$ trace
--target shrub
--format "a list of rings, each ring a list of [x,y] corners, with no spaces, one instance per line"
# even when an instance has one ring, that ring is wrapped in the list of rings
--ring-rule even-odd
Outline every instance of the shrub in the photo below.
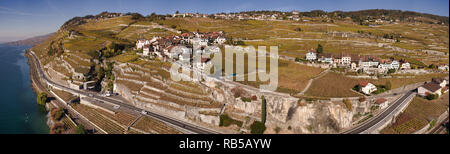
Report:
[[[274,130],[277,134],[281,131],[281,128],[277,126]]]
[[[63,116],[64,114],[64,109],[62,108],[58,108],[60,109],[53,109],[51,113],[51,117],[55,120],[59,121]]]
[[[352,89],[358,92],[360,92],[361,88],[361,85],[357,84],[359,85],[355,85]]]
[[[85,134],[86,133],[83,125],[79,124],[79,126],[78,124],[76,128],[75,126],[75,133],[78,134]]]
[[[46,93],[42,92],[40,94],[39,92],[37,99],[37,103],[40,105],[45,105],[46,101],[47,103],[48,98]]]
[[[437,94],[428,94],[425,98],[429,100],[433,100],[438,98],[440,96]]]
[[[250,102],[253,101],[249,98],[245,97],[241,97],[241,100],[244,102]]]
[[[387,73],[389,74],[394,73],[395,73],[396,70],[394,69],[389,69]]]
[[[264,123],[257,121],[255,121],[251,126],[251,133],[254,134],[263,134],[266,129],[266,125],[265,127]]]
[[[343,103],[344,103],[348,110],[352,110],[352,104],[349,99],[344,99]]]
[[[240,121],[235,120],[229,117],[229,116],[225,114],[220,116],[220,121],[219,126],[224,126],[226,127],[232,125],[230,124],[235,124],[240,127],[242,126],[242,122]]]

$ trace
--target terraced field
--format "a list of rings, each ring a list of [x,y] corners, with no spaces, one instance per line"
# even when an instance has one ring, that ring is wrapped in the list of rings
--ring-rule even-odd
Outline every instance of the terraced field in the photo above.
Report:
[[[123,134],[125,130],[123,127],[110,120],[96,110],[87,106],[80,104],[76,104],[78,105],[74,105],[73,108],[88,119],[93,123],[105,131],[109,134]]]
[[[381,133],[386,134],[410,134],[421,129],[431,122],[439,117],[443,113],[448,110],[449,100],[449,93],[447,93],[436,100],[430,101],[416,96],[413,100],[403,113],[398,116],[395,123],[388,127],[382,130]]]
[[[157,134],[181,134],[181,132],[171,127],[169,127],[163,123],[154,119],[147,117],[143,117],[137,121],[132,127],[143,130],[144,131]]]
[[[62,99],[65,101],[70,101],[78,97],[76,96],[71,94],[71,93],[55,89],[52,89],[52,91]]]
[[[135,115],[130,114],[120,111],[113,115],[114,114],[109,113],[99,109],[96,109],[96,111],[97,111],[103,115],[108,117],[113,120],[114,120],[121,124],[125,126],[128,126],[132,124],[132,122],[138,117]]]
[[[136,66],[130,66],[134,69],[122,73],[120,72],[117,73],[120,80],[116,80],[116,84],[120,84],[125,86],[129,88],[132,92],[137,94],[138,101],[144,102],[169,105],[170,103],[174,103],[178,105],[172,106],[172,108],[178,108],[175,106],[182,106],[187,105],[192,106],[212,108],[221,107],[218,103],[213,101],[209,96],[210,94],[206,93],[199,85],[193,83],[185,82],[176,82],[170,81],[164,82],[158,78],[160,77],[160,73],[158,71],[154,73],[154,69],[148,67]],[[145,84],[139,84],[131,81],[137,81],[145,82]],[[176,109],[179,110],[180,108]]]
[[[71,122],[69,118],[66,116],[64,116],[61,120],[66,128],[67,131],[72,132],[75,130],[76,126],[75,124]]]
[[[406,76],[404,75],[398,75],[391,78],[382,78],[377,80],[367,79],[358,79],[354,78],[346,77],[340,74],[331,72],[314,81],[309,89],[304,94],[308,96],[333,97],[349,97],[362,96],[359,94],[350,90],[361,81],[369,81],[376,85],[384,85],[388,81],[390,81],[392,85],[392,88],[397,88],[406,85],[421,82],[430,81],[434,77],[444,77],[448,74],[436,74],[416,75],[412,78],[397,78],[400,76]]]

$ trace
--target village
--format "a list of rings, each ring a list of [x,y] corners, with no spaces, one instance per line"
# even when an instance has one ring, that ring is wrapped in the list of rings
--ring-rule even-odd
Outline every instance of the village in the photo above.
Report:
[[[150,40],[142,39],[137,40],[136,45],[136,50],[142,50],[142,56],[146,57],[159,58],[164,60],[168,60],[173,62],[177,60],[184,64],[190,65],[191,55],[200,55],[199,60],[194,62],[193,66],[198,69],[203,70],[208,63],[210,63],[210,57],[205,55],[207,55],[215,53],[220,52],[220,48],[218,46],[226,42],[225,38],[222,31],[217,32],[212,32],[202,33],[198,32],[184,33],[179,36],[158,37],[154,37]]]

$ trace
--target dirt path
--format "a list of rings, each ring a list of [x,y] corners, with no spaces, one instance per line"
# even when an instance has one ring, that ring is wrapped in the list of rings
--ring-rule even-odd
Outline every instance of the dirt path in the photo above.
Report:
[[[302,95],[308,90],[311,85],[313,81],[325,75],[329,72],[330,68],[326,69],[325,71],[323,71],[317,76],[309,80],[307,86],[302,90],[303,91],[297,94],[298,95]]]

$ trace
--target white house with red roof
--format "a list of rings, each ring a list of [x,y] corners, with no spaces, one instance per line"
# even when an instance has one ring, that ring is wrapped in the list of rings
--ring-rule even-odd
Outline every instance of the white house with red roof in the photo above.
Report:
[[[375,101],[375,105],[377,105],[381,108],[379,109],[383,109],[387,107],[388,107],[388,100],[384,98],[380,98]]]
[[[375,91],[377,90],[376,86],[371,83],[367,81],[362,81],[360,82],[361,90],[364,94],[370,94]]]

